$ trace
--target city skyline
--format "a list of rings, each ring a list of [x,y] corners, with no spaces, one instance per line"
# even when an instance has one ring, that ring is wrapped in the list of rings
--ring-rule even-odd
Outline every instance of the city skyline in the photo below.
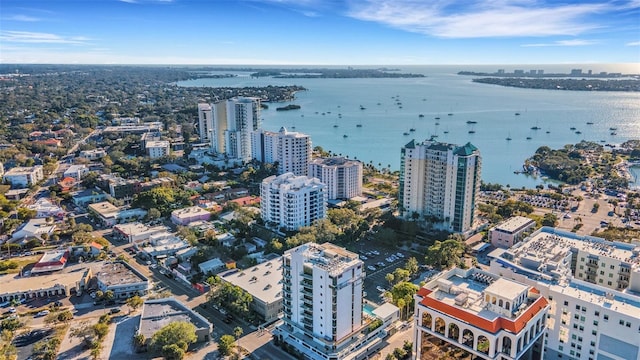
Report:
[[[255,0],[199,2],[191,0],[143,0],[57,1],[5,0],[0,17],[0,63],[150,64],[249,65],[368,65],[491,64],[630,63],[640,63],[640,0],[588,1],[564,3],[531,0],[471,1],[446,0],[431,2],[408,0],[331,1],[309,0]]]

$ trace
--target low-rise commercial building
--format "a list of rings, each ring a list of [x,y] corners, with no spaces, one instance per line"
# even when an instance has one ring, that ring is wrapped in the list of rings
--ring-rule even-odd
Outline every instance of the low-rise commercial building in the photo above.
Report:
[[[265,322],[276,321],[283,310],[282,297],[282,260],[279,256],[278,258],[240,271],[234,271],[227,275],[224,273],[220,275],[222,280],[239,287],[248,293],[252,295],[253,299],[251,306],[253,310],[261,316]]]
[[[38,261],[33,267],[31,271],[32,274],[41,273],[47,273],[55,271],[59,271],[63,269],[67,263],[69,258],[70,254],[69,250],[54,250],[50,251],[47,251],[42,255]]]
[[[35,299],[59,296],[68,296],[73,292],[82,292],[88,285],[93,276],[92,268],[84,266],[75,268],[71,272],[69,268],[62,272],[58,272],[54,274],[45,274],[37,276],[4,276],[2,279],[2,286],[0,286],[0,302],[5,302],[13,300],[31,299]]]
[[[126,298],[137,295],[142,296],[147,294],[149,287],[148,279],[142,274],[125,262],[117,261],[115,262],[105,262],[101,268],[96,274],[98,289],[104,292],[111,290],[114,294],[115,298]]]
[[[526,217],[519,216],[515,216],[508,219],[489,230],[489,240],[493,246],[501,248],[509,248],[522,240],[527,232],[535,227],[536,223],[534,220]]]
[[[159,141],[146,141],[145,148],[149,157],[153,159],[164,157],[170,154],[170,141],[163,141],[157,140]]]
[[[168,227],[160,225],[151,227],[138,222],[131,223],[119,224],[113,226],[113,236],[131,243],[140,243],[148,240],[153,235],[161,233],[168,233],[170,229]]]
[[[200,221],[208,221],[211,216],[211,212],[197,206],[190,207],[179,209],[172,211],[171,216],[171,220],[174,224],[179,225],[185,226],[193,222]]]
[[[197,342],[204,342],[210,340],[213,327],[204,317],[190,309],[179,301],[173,298],[163,298],[165,299],[146,300],[143,305],[138,328],[138,333],[143,335],[147,342],[150,342],[154,334],[169,324],[177,322],[187,322],[193,324],[196,329]]]
[[[70,166],[67,170],[64,171],[63,176],[64,177],[69,177],[75,179],[76,181],[80,181],[89,171],[89,168],[85,165],[80,164],[82,165],[74,165]]]

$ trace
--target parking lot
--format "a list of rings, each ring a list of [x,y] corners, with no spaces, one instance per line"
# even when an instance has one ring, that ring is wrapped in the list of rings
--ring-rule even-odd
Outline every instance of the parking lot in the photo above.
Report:
[[[366,277],[364,283],[365,298],[369,301],[378,304],[382,304],[384,300],[381,295],[385,291],[391,288],[385,277],[388,273],[392,273],[396,268],[404,266],[406,261],[409,257],[414,256],[403,250],[375,246],[370,242],[360,242],[356,249],[351,250],[356,252],[364,262],[365,266]]]

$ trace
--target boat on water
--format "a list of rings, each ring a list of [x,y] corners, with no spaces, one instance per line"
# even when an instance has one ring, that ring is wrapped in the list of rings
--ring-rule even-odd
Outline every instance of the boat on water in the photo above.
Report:
[[[360,110],[365,110],[366,108],[364,106],[360,105]]]
[[[507,137],[506,139],[507,141],[511,141],[513,139],[511,137]]]
[[[439,120],[441,118],[439,117],[435,117],[436,120]]]
[[[326,115],[324,112],[320,115],[324,115],[322,116]]]
[[[414,128],[410,128],[409,132],[410,130],[410,132],[414,132],[417,130]]]
[[[531,127],[531,130],[540,130],[541,128],[537,126],[533,126],[535,127]]]
[[[347,138],[349,136],[345,134],[344,133],[343,138]]]
[[[611,131],[615,131],[618,129],[615,127],[610,127],[609,130]]]
[[[470,120],[465,123],[469,124],[477,124],[477,121],[472,121]]]
[[[404,132],[403,135],[406,136],[410,135],[410,133],[408,132]]]
[[[520,114],[521,113],[517,112],[516,111],[515,116],[519,116]]]
[[[610,135],[614,136],[618,134],[616,132],[612,132],[611,131]]]
[[[336,124],[334,124],[333,127],[336,128],[339,126]]]
[[[448,113],[448,116],[453,116],[453,113]]]
[[[448,134],[450,132],[446,130],[445,129],[444,134]]]
[[[475,134],[475,131],[473,130],[469,130],[468,133],[471,134]]]
[[[576,128],[575,127],[571,127],[570,130],[576,130]]]
[[[361,126],[362,128],[362,124],[357,124],[356,127],[360,128]]]
[[[581,134],[583,132],[579,131],[574,132],[577,134]]]
[[[529,137],[526,137],[527,140],[531,140],[533,138]]]
[[[587,125],[592,125],[595,123],[591,122],[586,122]]]
[[[551,132],[548,130],[547,129],[546,134],[549,134]]]
[[[436,126],[441,124],[438,122],[435,123]]]
[[[423,114],[419,114],[419,117],[422,118],[425,116]]]

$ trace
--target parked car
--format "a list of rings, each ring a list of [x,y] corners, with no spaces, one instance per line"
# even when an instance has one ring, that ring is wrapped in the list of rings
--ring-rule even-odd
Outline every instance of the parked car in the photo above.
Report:
[[[39,312],[36,314],[36,317],[39,317],[48,315],[51,312],[48,310],[44,310]]]
[[[374,271],[377,269],[373,266],[371,265],[370,264],[367,268],[372,271]]]
[[[113,308],[110,310],[110,314],[115,314],[120,312],[122,310],[119,308]]]

